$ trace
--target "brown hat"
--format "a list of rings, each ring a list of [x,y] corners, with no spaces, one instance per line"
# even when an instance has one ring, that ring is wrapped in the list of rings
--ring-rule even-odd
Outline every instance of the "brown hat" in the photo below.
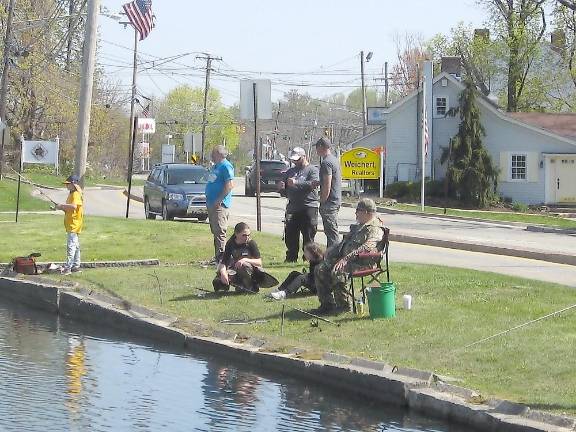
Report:
[[[374,201],[372,199],[366,198],[362,198],[358,203],[356,209],[359,210],[363,210],[369,213],[373,213],[377,211],[376,205]]]

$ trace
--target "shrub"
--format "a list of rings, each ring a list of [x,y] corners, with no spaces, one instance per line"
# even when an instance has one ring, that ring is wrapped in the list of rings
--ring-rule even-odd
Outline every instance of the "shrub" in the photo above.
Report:
[[[528,211],[528,207],[526,204],[519,202],[513,202],[512,204],[512,208],[515,212],[519,212],[524,213]]]

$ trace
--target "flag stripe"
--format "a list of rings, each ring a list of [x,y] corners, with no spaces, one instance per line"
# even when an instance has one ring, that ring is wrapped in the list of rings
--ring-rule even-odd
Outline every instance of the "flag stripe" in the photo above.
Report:
[[[140,35],[140,40],[145,39],[154,26],[154,16],[151,10],[151,0],[135,0],[122,6],[128,18],[129,22],[133,25]]]

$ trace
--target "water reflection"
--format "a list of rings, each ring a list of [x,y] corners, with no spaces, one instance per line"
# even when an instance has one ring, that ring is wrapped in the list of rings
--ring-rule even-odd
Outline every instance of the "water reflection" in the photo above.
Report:
[[[151,346],[142,341],[107,330],[74,323],[49,315],[32,312],[0,301],[0,431],[231,431],[447,431],[456,432],[460,430],[407,413],[348,399],[343,396],[275,374],[264,373],[206,356],[191,356],[181,351],[166,347]]]

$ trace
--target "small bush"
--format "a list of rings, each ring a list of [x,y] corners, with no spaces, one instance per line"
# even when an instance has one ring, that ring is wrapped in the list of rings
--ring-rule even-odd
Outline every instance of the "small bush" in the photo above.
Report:
[[[512,205],[512,209],[516,212],[526,213],[528,211],[528,207],[526,204],[519,202],[513,202]]]
[[[399,199],[397,198],[403,198],[407,196],[409,192],[409,182],[396,182],[386,186],[385,194],[387,197]]]

